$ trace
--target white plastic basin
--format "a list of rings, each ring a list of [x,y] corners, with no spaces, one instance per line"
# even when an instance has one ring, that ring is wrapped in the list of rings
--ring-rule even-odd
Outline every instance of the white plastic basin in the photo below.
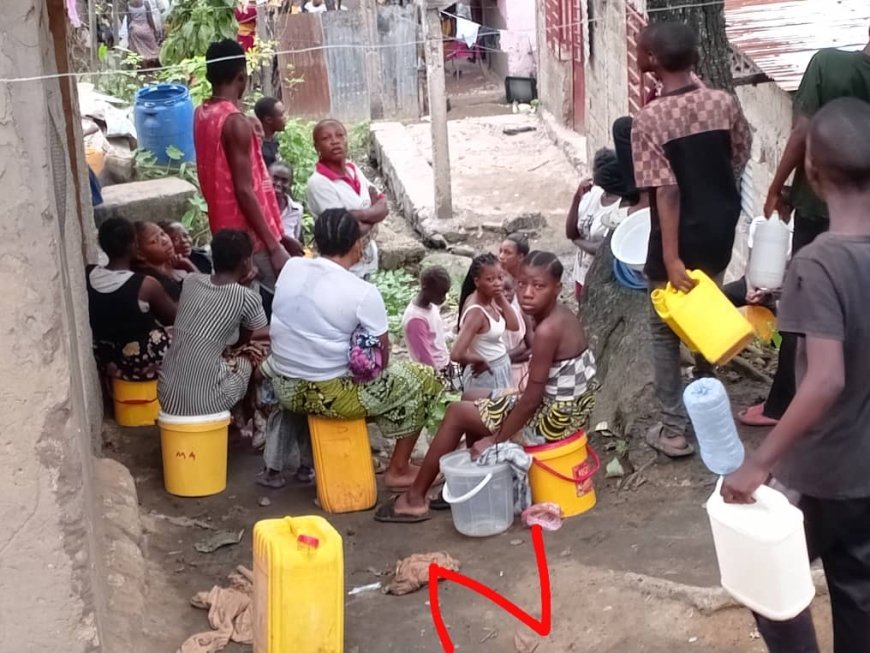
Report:
[[[646,208],[631,214],[620,223],[615,230],[611,239],[611,250],[615,258],[622,262],[634,270],[642,272],[646,262],[649,237],[650,233],[650,209]]]
[[[455,528],[462,534],[472,537],[485,537],[498,534],[508,529],[514,520],[513,490],[513,477],[509,463],[504,462],[493,465],[479,465],[471,459],[469,449],[464,449],[444,455],[440,460],[440,468],[445,477],[443,492],[444,500],[450,504]]]

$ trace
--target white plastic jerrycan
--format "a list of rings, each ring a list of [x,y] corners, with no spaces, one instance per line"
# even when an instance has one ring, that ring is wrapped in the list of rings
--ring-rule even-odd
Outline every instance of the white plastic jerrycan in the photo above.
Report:
[[[756,220],[750,259],[746,275],[751,287],[772,290],[779,289],[783,284],[785,272],[791,241],[791,231],[775,212],[768,220]]]
[[[721,477],[706,506],[710,520],[723,588],[742,604],[769,619],[780,621],[791,619],[808,607],[815,595],[803,524],[803,514],[780,492],[767,486],[760,486],[754,496],[755,504],[726,504],[720,494],[722,482]]]

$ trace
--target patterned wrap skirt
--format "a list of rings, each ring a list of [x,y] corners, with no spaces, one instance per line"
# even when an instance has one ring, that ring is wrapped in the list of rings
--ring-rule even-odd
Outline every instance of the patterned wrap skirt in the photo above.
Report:
[[[271,378],[276,395],[284,408],[290,412],[340,419],[369,419],[377,424],[385,437],[400,438],[418,433],[429,420],[431,412],[438,404],[445,387],[432,367],[410,362],[395,361],[375,379],[366,383],[357,383],[348,376],[324,381],[310,381],[285,377],[276,373],[267,360],[260,369],[264,375]]]
[[[558,441],[569,437],[581,429],[585,429],[594,407],[597,383],[592,382],[582,394],[570,400],[558,399],[544,396],[540,406],[524,426],[521,432],[523,445],[538,445]],[[513,410],[522,394],[516,389],[494,390],[489,398],[478,400],[474,403],[478,408],[482,422],[492,432],[498,431],[509,413]]]

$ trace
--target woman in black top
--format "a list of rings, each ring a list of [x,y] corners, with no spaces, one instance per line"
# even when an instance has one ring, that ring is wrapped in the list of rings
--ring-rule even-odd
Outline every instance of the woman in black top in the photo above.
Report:
[[[110,260],[106,267],[90,266],[86,269],[90,322],[93,335],[94,351],[101,373],[107,376],[131,381],[156,380],[164,355],[169,347],[169,336],[162,325],[173,325],[177,306],[157,280],[131,270],[136,240],[133,226],[122,218],[112,218],[102,224],[99,231],[99,244]]]

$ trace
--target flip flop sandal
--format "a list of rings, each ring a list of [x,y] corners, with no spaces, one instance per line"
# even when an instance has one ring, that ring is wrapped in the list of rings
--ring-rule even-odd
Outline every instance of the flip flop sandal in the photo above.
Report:
[[[745,426],[756,427],[772,427],[777,425],[779,420],[767,417],[763,415],[764,403],[760,403],[739,412],[737,416],[738,421]]]
[[[429,499],[429,508],[432,510],[441,511],[450,510],[450,504],[444,500],[443,495],[443,488],[438,491],[435,497]]]
[[[662,437],[663,428],[660,424],[651,428],[647,433],[645,437],[645,442],[654,450],[672,459],[677,459],[691,456],[695,453],[695,449],[691,444],[687,442],[684,448],[678,448],[667,444],[667,439]]]
[[[268,475],[263,471],[256,476],[256,483],[261,486],[272,489],[280,489],[287,485],[287,480],[284,474]]]
[[[374,519],[379,522],[388,523],[418,523],[429,520],[431,518],[428,512],[421,515],[413,515],[399,514],[395,512],[395,505],[399,495],[392,497],[378,507],[375,512]]]

